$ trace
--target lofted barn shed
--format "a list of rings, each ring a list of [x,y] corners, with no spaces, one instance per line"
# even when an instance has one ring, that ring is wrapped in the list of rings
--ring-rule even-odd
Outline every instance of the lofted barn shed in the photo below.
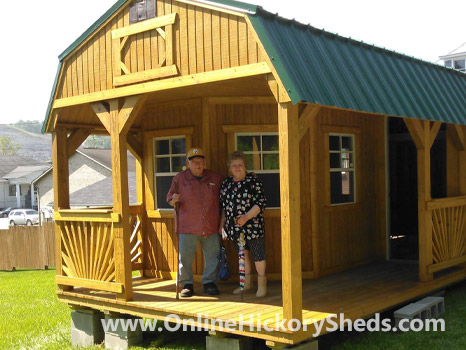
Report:
[[[297,344],[313,337],[316,321],[344,312],[349,319],[364,318],[466,279],[466,94],[466,75],[459,72],[282,18],[255,5],[234,1],[167,0],[143,1],[120,0],[59,56],[59,67],[42,131],[53,134],[53,155],[58,299],[70,305],[156,319],[175,313],[181,320],[203,315],[202,320],[250,320],[251,326],[231,333],[263,339],[271,346]],[[174,299],[177,256],[173,211],[164,200],[172,178],[185,164],[185,151],[191,146],[201,146],[206,151],[207,167],[227,176],[226,154],[238,148],[247,154],[250,169],[263,179],[269,204],[265,212],[270,296],[263,298],[231,296],[237,266],[232,262],[233,281],[221,284],[219,297],[195,296],[188,301]],[[113,206],[106,209],[70,210],[68,158],[90,134],[110,134],[112,147]],[[301,319],[309,330],[280,329],[268,332],[259,326],[278,313],[280,320]],[[137,203],[129,203],[127,149],[136,157]],[[194,273],[200,277],[204,263],[200,249],[195,259]],[[230,257],[235,257],[234,248],[228,247]],[[140,271],[140,277],[133,277],[133,271]]]

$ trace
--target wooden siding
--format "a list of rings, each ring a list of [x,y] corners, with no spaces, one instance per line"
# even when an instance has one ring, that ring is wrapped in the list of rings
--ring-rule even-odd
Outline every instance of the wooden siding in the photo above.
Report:
[[[320,274],[324,275],[375,259],[380,251],[384,251],[384,245],[381,241],[385,239],[385,154],[384,137],[379,137],[383,134],[384,126],[384,119],[352,112],[324,108],[321,111],[317,121],[316,140],[318,163],[317,184],[328,184],[317,188],[319,225],[318,242]],[[337,133],[342,128],[357,129],[356,140],[357,145],[356,162],[356,194],[357,202],[352,204],[332,206],[328,205],[328,197],[330,190],[328,186],[329,169],[327,160],[329,156],[325,150],[324,130],[332,130]]]
[[[177,67],[180,75],[188,75],[244,65],[262,61],[262,57],[255,39],[244,18],[171,0],[157,0],[157,17],[174,13],[178,14],[173,28],[173,39],[174,63]],[[102,27],[92,35],[64,61],[63,70],[57,93],[57,98],[71,97],[100,91],[113,89],[114,55],[111,30],[127,27],[129,23],[129,7],[125,6]],[[121,52],[122,60],[128,69],[133,73],[145,71],[159,67],[165,59],[165,40],[154,30],[130,36]]]
[[[323,275],[384,256],[385,250],[385,171],[384,120],[361,114],[323,108],[316,120],[317,170],[317,184],[323,184],[316,187],[318,202],[318,229],[316,240],[319,252],[317,264],[321,267],[319,273]],[[227,176],[226,159],[229,151],[227,135],[224,130],[224,126],[240,126],[277,125],[277,108],[275,104],[208,104],[204,109],[204,118],[202,103],[208,103],[208,99],[193,99],[183,101],[147,106],[142,116],[144,131],[192,127],[194,130],[192,139],[193,145],[204,146],[205,142],[203,132],[208,137],[210,148],[206,149],[211,169]],[[326,206],[327,189],[324,185],[329,172],[324,166],[327,155],[324,151],[324,129],[330,127],[338,128],[349,127],[358,129],[359,152],[357,156],[357,203],[344,206]],[[176,238],[174,234],[174,218],[162,214],[160,218],[150,218],[146,231],[145,270],[156,270],[168,273],[176,271]],[[300,142],[300,155],[301,211],[302,271],[311,277],[314,270],[311,201],[310,141],[312,136],[308,130]],[[270,210],[266,214],[267,254],[268,258],[267,271],[271,274],[281,274],[281,236],[279,211]],[[203,258],[199,248],[193,266],[195,274],[202,274]],[[236,252],[230,242],[225,242],[232,261],[235,261]],[[233,273],[237,273],[237,264],[231,263]],[[153,157],[152,152],[143,157]]]

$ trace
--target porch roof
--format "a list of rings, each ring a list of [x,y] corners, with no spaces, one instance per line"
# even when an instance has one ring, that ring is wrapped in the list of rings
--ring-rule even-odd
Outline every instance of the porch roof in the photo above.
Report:
[[[205,3],[236,10],[246,14],[249,18],[288,93],[291,101],[295,104],[301,101],[357,111],[386,115],[408,117],[459,124],[466,124],[466,74],[409,56],[345,37],[280,17],[276,14],[269,13],[260,6],[232,0],[193,0],[201,5]],[[129,0],[119,0],[59,56],[59,65],[42,129],[44,134],[57,88],[63,60]]]

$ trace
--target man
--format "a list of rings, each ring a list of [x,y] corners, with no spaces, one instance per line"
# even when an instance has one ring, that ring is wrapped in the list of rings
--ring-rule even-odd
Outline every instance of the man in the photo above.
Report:
[[[199,148],[192,148],[187,152],[188,168],[175,176],[172,182],[171,187],[167,195],[167,202],[172,206],[178,203],[179,261],[179,283],[184,286],[180,293],[181,297],[190,297],[194,294],[192,264],[197,248],[197,242],[200,241],[205,261],[204,272],[202,276],[202,283],[204,287],[204,293],[211,295],[218,295],[219,291],[216,285],[217,272],[220,249],[219,224],[220,220],[219,193],[222,177],[213,171],[205,169],[205,159],[203,150]],[[178,185],[178,194],[175,190],[176,181]]]

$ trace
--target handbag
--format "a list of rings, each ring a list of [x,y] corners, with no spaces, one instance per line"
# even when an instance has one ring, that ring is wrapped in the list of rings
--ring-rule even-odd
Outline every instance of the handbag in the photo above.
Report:
[[[230,278],[230,274],[228,264],[228,259],[225,247],[222,244],[220,252],[220,265],[218,275],[218,279],[224,281],[228,280]]]

